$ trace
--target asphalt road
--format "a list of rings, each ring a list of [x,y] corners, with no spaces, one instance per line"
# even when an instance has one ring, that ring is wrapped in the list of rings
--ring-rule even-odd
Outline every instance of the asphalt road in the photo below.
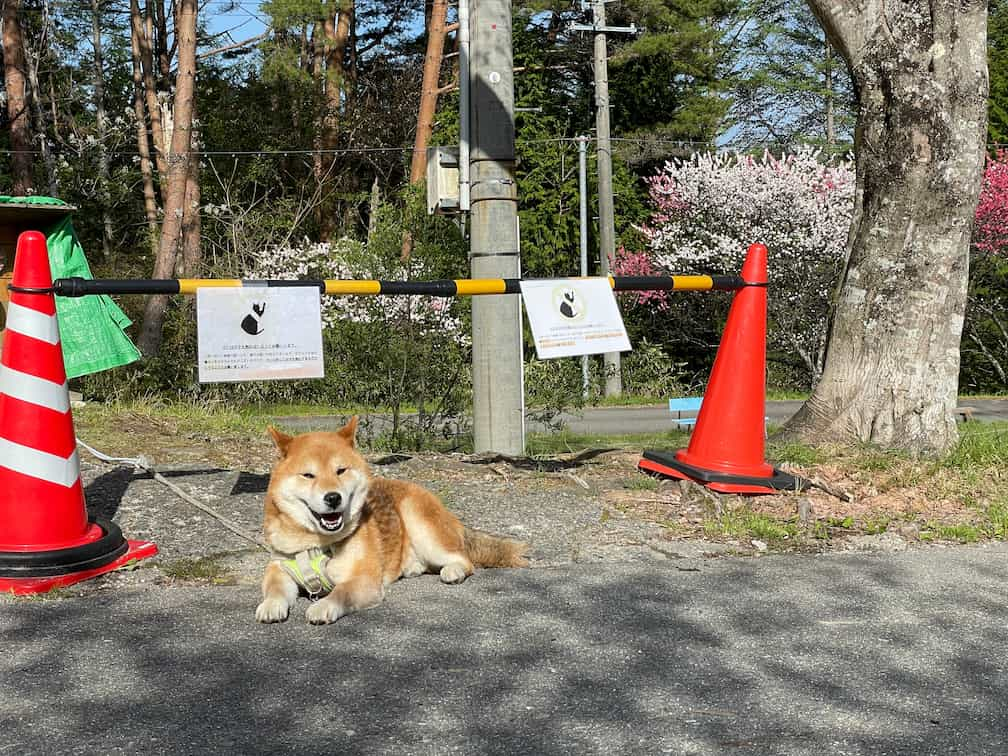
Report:
[[[252,621],[258,591],[252,586],[127,587],[59,600],[0,600],[0,754],[659,754],[1004,754],[1008,749],[1008,547],[1002,546],[918,550],[882,555],[787,556],[577,565],[548,569],[479,572],[461,587],[442,586],[432,575],[392,585],[382,606],[323,628],[303,623],[304,600],[286,625],[261,626]]]
[[[530,540],[535,561],[529,570],[482,570],[461,586],[443,586],[433,575],[395,583],[381,606],[326,627],[307,626],[302,599],[286,624],[263,626],[253,620],[265,556],[145,474],[125,467],[83,466],[89,507],[117,520],[130,537],[156,539],[159,566],[110,575],[51,597],[0,598],[0,754],[468,754],[748,754],[1008,754],[1008,544],[948,548],[915,546],[893,553],[728,557],[725,545],[670,539],[662,526],[629,518],[572,478],[473,468],[449,459],[436,479],[466,523]],[[246,530],[258,527],[266,478],[262,472],[196,467],[160,472]],[[171,569],[198,558],[223,559],[235,586],[172,578]],[[428,461],[381,462],[381,474],[412,478]]]
[[[628,407],[603,407],[585,408],[582,412],[562,414],[563,427],[571,432],[590,435],[611,435],[660,432],[674,429],[674,424],[666,405],[649,405]],[[973,420],[984,422],[996,421],[1008,421],[1008,399],[963,399],[959,405],[973,408]],[[279,417],[275,420],[280,426],[291,431],[341,426],[343,417]],[[802,407],[802,401],[767,401],[766,414],[771,425],[781,425]],[[372,432],[378,433],[388,420],[381,415],[371,414],[367,417]],[[528,432],[548,433],[552,429],[542,424],[529,420],[527,427]]]
[[[615,407],[587,408],[581,413],[572,413],[563,416],[566,429],[576,433],[606,435],[613,434],[646,433],[665,431],[674,428],[667,406],[644,406],[640,407]],[[979,421],[1008,421],[1008,399],[970,399],[962,399],[958,405],[974,408],[973,419]],[[772,425],[781,425],[802,407],[803,401],[767,401],[766,406],[766,415]],[[543,427],[531,423],[529,429],[535,431],[545,431]]]

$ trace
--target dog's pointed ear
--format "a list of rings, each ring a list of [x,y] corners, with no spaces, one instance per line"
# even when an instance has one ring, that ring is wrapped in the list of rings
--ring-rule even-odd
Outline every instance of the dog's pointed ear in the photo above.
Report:
[[[357,415],[353,415],[342,429],[338,431],[338,434],[346,440],[351,446],[355,446],[355,437],[359,419]]]
[[[288,449],[293,437],[284,433],[273,426],[268,426],[268,430],[282,458],[286,456]]]

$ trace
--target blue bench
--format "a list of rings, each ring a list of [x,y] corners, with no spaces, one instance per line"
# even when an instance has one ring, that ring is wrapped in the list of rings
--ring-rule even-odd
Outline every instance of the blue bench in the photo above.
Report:
[[[669,411],[673,415],[673,419],[679,428],[684,429],[691,429],[695,426],[697,419],[697,414],[699,411],[702,403],[703,397],[681,397],[669,399]]]
[[[673,422],[681,429],[687,429],[692,430],[697,421],[697,415],[700,409],[704,397],[681,397],[669,399],[669,410],[673,417]],[[769,422],[769,417],[765,417],[764,433],[766,437],[766,426]]]

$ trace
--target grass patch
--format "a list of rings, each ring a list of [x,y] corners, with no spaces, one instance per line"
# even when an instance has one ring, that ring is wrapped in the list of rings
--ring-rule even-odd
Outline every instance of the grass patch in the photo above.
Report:
[[[208,582],[215,585],[235,585],[235,580],[228,569],[221,564],[219,557],[205,557],[196,559],[190,558],[184,558],[161,565],[161,571],[167,576],[176,580],[194,582]]]
[[[829,453],[822,449],[799,442],[789,441],[773,441],[768,443],[768,456],[777,462],[785,462],[799,465],[808,466],[824,463],[830,459]]]
[[[648,491],[656,491],[660,486],[660,481],[656,478],[639,472],[637,475],[624,479],[623,486],[627,490]]]
[[[202,404],[149,402],[137,400],[132,402],[108,404],[90,403],[73,410],[74,419],[97,430],[113,431],[122,427],[125,420],[132,423],[147,423],[152,427],[163,427],[167,430],[185,429],[186,431],[213,434],[243,432],[264,432],[270,421],[269,416],[260,414],[253,408],[240,409],[212,403]]]
[[[978,423],[960,423],[960,441],[957,447],[943,459],[944,466],[962,471],[973,471],[979,468],[1000,467],[1004,465],[1004,460],[1008,458],[1008,422]]]
[[[920,532],[921,541],[933,541],[937,540],[954,541],[961,543],[973,543],[979,540],[984,534],[980,527],[966,523],[952,524],[930,523]]]
[[[767,401],[806,401],[810,396],[809,392],[805,392],[789,389],[767,387],[765,397]]]
[[[684,447],[688,444],[689,434],[679,431],[669,431],[640,434],[619,434],[615,435],[583,434],[563,430],[554,434],[528,434],[526,441],[527,453],[531,456],[545,456],[555,454],[572,453],[592,448],[638,449],[645,448],[676,449]]]
[[[592,401],[590,406],[597,407],[624,407],[647,406],[657,405],[660,406],[667,406],[669,398],[674,397],[650,396],[652,395],[641,396],[621,395],[619,396],[598,397]]]
[[[862,525],[865,535],[880,535],[888,530],[893,521],[889,516],[881,515],[883,516],[872,516],[865,518]]]
[[[987,518],[990,537],[998,539],[1008,539],[1008,501],[1002,501],[991,505],[986,509],[985,514]]]
[[[704,524],[704,533],[709,536],[725,536],[747,540],[757,539],[771,544],[796,538],[798,534],[797,524],[790,522],[783,522],[763,514],[755,512],[746,505],[742,505],[731,510],[725,511],[717,517],[707,520]]]

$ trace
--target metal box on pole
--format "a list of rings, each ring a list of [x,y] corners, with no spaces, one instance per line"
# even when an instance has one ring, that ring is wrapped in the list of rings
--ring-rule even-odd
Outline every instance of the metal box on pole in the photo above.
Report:
[[[460,212],[460,183],[459,148],[452,146],[432,146],[427,148],[427,206],[429,214],[453,215]]]

